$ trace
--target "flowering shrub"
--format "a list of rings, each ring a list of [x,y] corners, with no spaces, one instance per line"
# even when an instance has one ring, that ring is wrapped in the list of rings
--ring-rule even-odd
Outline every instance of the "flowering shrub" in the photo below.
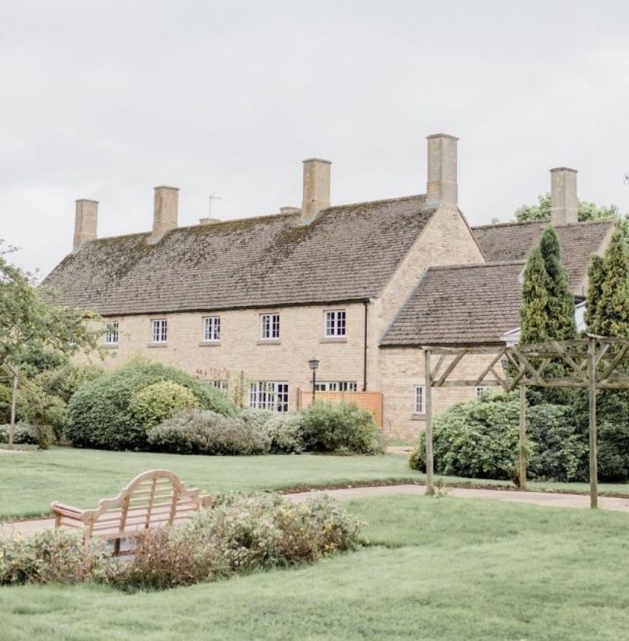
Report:
[[[304,449],[304,416],[300,413],[290,413],[286,414],[275,414],[264,424],[264,428],[268,435],[271,441],[270,450],[273,453],[301,453]]]
[[[247,424],[238,419],[226,417],[208,410],[188,409],[176,413],[171,418],[152,428],[148,433],[148,442],[151,450],[182,454],[247,455],[267,453],[270,447],[270,439],[265,430],[254,424]]]
[[[29,424],[21,422],[18,422],[14,428],[14,444],[31,444],[36,445],[38,442],[38,436],[36,428]],[[10,424],[0,425],[0,443],[8,443],[9,439]]]
[[[0,585],[11,585],[33,583],[57,583],[70,584],[88,581],[100,568],[104,553],[95,546],[85,550],[81,534],[73,531],[59,530],[48,530],[24,539],[17,538],[0,540]]]

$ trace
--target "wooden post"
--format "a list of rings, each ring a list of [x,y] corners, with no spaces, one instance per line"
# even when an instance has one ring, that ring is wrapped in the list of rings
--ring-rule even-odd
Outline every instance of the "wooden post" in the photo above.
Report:
[[[8,449],[11,450],[14,448],[14,437],[15,427],[16,409],[18,385],[18,370],[10,366],[10,370],[13,376],[12,383],[12,390],[11,411],[8,444]]]
[[[588,337],[588,379],[589,401],[589,442],[590,454],[589,458],[590,470],[590,502],[592,510],[598,508],[597,449],[596,399],[596,338]]]
[[[432,393],[431,354],[430,350],[424,350],[425,382],[425,412],[426,420],[425,427],[426,449],[426,495],[434,496],[434,472],[433,449],[432,414]]]
[[[520,385],[520,403],[519,426],[519,484],[521,489],[526,489],[527,479],[526,439],[526,385]]]

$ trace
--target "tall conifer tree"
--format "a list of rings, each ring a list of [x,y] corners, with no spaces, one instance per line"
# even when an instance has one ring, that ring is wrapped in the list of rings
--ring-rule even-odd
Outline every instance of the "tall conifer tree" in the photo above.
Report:
[[[520,312],[520,342],[524,344],[534,344],[546,341],[549,337],[549,325],[547,313],[548,303],[548,276],[545,269],[540,247],[538,246],[532,251],[525,268],[522,295],[523,302]]]
[[[621,233],[616,231],[604,256],[600,298],[596,306],[595,327],[601,335],[612,337],[629,337],[629,255],[626,243]]]
[[[588,286],[586,304],[585,321],[588,333],[600,335],[602,330],[600,324],[600,320],[598,312],[598,307],[602,293],[602,284],[605,276],[604,261],[603,257],[593,254],[588,271]]]

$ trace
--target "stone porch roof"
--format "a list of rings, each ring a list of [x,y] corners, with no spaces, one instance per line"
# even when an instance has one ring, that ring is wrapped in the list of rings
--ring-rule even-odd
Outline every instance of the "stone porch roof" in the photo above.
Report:
[[[78,253],[68,255],[43,282],[61,292],[57,304],[91,309],[104,316],[227,309],[364,300],[378,296],[434,213],[435,208],[427,208],[424,195],[327,208],[309,225],[299,226],[299,214],[280,214],[181,228],[169,232],[156,244],[149,244],[150,233],[98,239],[87,244]]]
[[[519,278],[525,267],[525,261],[513,261],[496,263],[434,267],[429,269],[401,310],[379,344],[384,347],[404,346],[501,344],[501,335],[519,325],[519,311],[521,303],[521,286]]]
[[[575,294],[581,295],[580,286],[587,273],[590,258],[600,247],[608,233],[614,226],[614,220],[609,218],[554,227],[560,241],[562,250],[562,262],[568,274],[570,290]],[[488,262],[526,260],[533,247],[538,243],[544,229],[550,225],[550,221],[533,221],[524,223],[507,223],[473,227],[472,230]]]

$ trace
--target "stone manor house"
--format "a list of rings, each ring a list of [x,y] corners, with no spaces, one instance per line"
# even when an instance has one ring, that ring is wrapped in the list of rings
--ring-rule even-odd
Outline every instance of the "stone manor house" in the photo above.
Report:
[[[551,169],[552,220],[471,227],[458,207],[457,138],[442,133],[427,137],[428,167],[426,194],[332,207],[330,200],[330,161],[315,159],[304,160],[302,208],[284,207],[276,214],[229,221],[202,219],[197,226],[178,227],[178,188],[155,187],[153,231],[109,238],[97,238],[97,201],[77,200],[74,248],[44,281],[60,292],[59,304],[94,310],[106,320],[104,347],[117,353],[113,365],[139,354],[181,367],[221,388],[240,380],[246,405],[283,412],[297,408],[299,390],[312,390],[308,359],[319,359],[316,391],[373,391],[383,393],[383,431],[392,437],[413,437],[423,428],[425,391],[422,346],[503,346],[503,334],[517,326],[522,274],[528,254],[548,224],[556,227],[571,288],[576,298],[584,297],[590,255],[603,253],[615,228],[612,220],[577,223],[576,170],[565,168]],[[472,387],[437,389],[433,397],[434,411],[484,391]],[[489,358],[486,354],[461,363],[457,378],[475,379]]]

